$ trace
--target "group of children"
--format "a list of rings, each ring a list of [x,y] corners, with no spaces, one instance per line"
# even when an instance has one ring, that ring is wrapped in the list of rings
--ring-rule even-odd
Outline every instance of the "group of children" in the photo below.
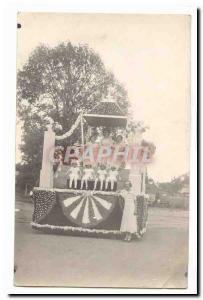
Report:
[[[103,190],[103,188],[108,189],[110,183],[110,189],[114,190],[115,183],[119,180],[119,172],[117,167],[113,166],[106,167],[106,165],[102,164],[95,169],[91,164],[86,164],[83,169],[79,165],[78,161],[72,161],[71,166],[66,173],[68,177],[69,181],[69,188],[77,188],[78,180],[81,179],[80,189],[89,189],[89,181],[94,181],[94,191],[97,187],[98,183],[100,184],[100,190]],[[120,231],[126,233],[124,240],[128,242],[132,240],[132,234],[137,231],[137,203],[136,199],[135,194],[132,189],[132,185],[130,181],[126,181],[124,189],[119,191],[124,200],[124,206],[121,224]]]
[[[117,168],[114,166],[109,166],[109,168],[106,167],[106,165],[102,164],[95,169],[96,168],[93,168],[91,164],[86,164],[83,169],[80,168],[77,161],[73,161],[70,168],[67,172],[66,175],[68,175],[69,181],[69,188],[77,188],[77,183],[80,178],[81,180],[81,184],[80,189],[84,189],[83,188],[87,189],[89,188],[88,183],[90,180],[94,180],[94,191],[97,187],[98,182],[100,185],[100,190],[107,189],[110,183],[110,189],[113,190],[114,186],[118,179],[118,175],[119,175]]]
[[[126,143],[127,141],[124,134],[122,132],[118,132],[115,136],[115,133],[113,138],[111,135],[111,133],[109,129],[108,128],[104,128],[99,134],[97,131],[93,131],[92,134],[88,140],[86,144],[89,145],[95,144],[104,145],[111,145],[123,143]]]
[[[101,145],[114,144],[124,144],[122,143],[129,144],[134,144],[141,143],[142,139],[142,134],[145,129],[140,126],[136,127],[132,127],[129,131],[130,132],[119,130],[115,133],[110,134],[112,133],[111,132],[108,128],[103,128],[103,129],[99,134],[96,129],[93,131],[91,136],[88,139],[87,145],[88,144],[92,144],[96,143]]]
[[[69,188],[77,188],[78,184],[78,180],[81,180],[80,189],[89,189],[89,182],[92,181],[94,182],[94,190],[98,189],[98,184],[100,190],[107,190],[110,184],[110,190],[113,191],[116,183],[119,178],[119,174],[118,167],[111,165],[100,164],[96,167],[94,167],[89,163],[87,163],[81,168],[78,160],[73,160],[70,167],[66,173],[67,177],[69,180]],[[125,233],[125,241],[129,242],[132,238],[132,234],[137,231],[137,203],[136,199],[135,194],[132,190],[132,186],[131,182],[127,181],[124,189],[120,191],[120,195],[124,198],[124,206],[121,224],[120,230]],[[117,135],[116,140],[117,141],[113,141],[108,130],[104,129],[100,138],[95,132],[89,140],[89,144],[93,144],[97,143],[103,145],[115,143],[120,145],[126,142],[124,135]],[[135,143],[135,135],[133,131],[132,133],[128,135],[128,142]],[[59,173],[63,164],[62,160],[61,160],[58,167]],[[58,177],[58,172],[56,172],[55,177]]]

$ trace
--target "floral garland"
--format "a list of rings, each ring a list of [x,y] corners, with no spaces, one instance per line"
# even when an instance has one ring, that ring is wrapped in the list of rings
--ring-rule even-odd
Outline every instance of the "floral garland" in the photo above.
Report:
[[[72,125],[71,129],[64,134],[60,136],[55,136],[55,139],[58,140],[62,140],[66,138],[71,136],[75,130],[79,125],[81,120],[82,115],[79,115],[74,124]]]
[[[137,213],[137,219],[138,231],[141,236],[145,233],[147,228],[148,212],[147,198],[145,194],[141,195],[137,195]]]
[[[148,222],[146,221],[145,225],[140,231],[141,236],[145,233],[146,233]]]
[[[124,232],[117,230],[109,230],[95,229],[91,229],[79,227],[65,226],[60,226],[45,224],[40,224],[33,222],[31,224],[32,228],[37,229],[46,229],[54,231],[68,232],[93,233],[100,234],[104,234],[123,235],[124,233]],[[141,234],[136,233],[133,234],[138,238],[142,237],[139,235]]]

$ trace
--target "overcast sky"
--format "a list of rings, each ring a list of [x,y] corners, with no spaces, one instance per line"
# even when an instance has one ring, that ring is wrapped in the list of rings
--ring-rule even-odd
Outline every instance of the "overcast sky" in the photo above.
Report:
[[[19,13],[18,21],[22,26],[17,32],[18,36],[17,45],[17,67],[20,68],[25,62],[34,48],[42,43],[53,47],[59,43],[69,41],[74,44],[83,43],[87,44],[100,55],[105,65],[126,88],[132,107],[135,119],[144,121],[151,128],[145,133],[144,138],[154,142],[157,148],[154,161],[149,167],[148,172],[157,181],[168,181],[173,177],[188,172],[189,164],[189,141],[190,113],[189,109],[190,101],[190,17],[185,15],[139,15],[75,14]],[[17,160],[20,160],[20,152],[17,150]],[[17,145],[21,141],[18,136]]]

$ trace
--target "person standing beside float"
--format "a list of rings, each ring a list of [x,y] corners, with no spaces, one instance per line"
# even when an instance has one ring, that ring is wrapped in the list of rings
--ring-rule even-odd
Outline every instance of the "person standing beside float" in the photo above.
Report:
[[[120,195],[124,198],[124,206],[121,224],[120,231],[126,233],[124,240],[128,242],[130,242],[132,238],[132,234],[137,232],[137,203],[135,194],[132,189],[132,185],[130,181],[127,181],[123,190],[120,191]]]

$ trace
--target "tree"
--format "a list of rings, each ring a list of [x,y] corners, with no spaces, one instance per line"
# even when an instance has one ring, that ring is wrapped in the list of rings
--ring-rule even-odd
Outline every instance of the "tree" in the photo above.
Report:
[[[185,185],[188,186],[189,184],[189,175],[187,174],[185,174],[178,177],[173,177],[171,181],[169,182],[163,182],[159,184],[161,190],[165,192],[170,194],[174,194],[180,191]]]
[[[20,193],[24,192],[25,196],[32,188],[34,184],[35,186],[39,183],[33,181],[35,176],[33,176],[33,169],[32,171],[29,164],[22,164],[18,163],[17,165],[16,163],[16,192],[20,192]]]
[[[95,105],[109,94],[116,100],[125,113],[128,108],[127,93],[121,84],[117,81],[112,73],[107,71],[100,57],[91,49],[86,45],[73,45],[69,42],[60,44],[53,48],[42,45],[36,48],[30,56],[28,60],[18,73],[17,80],[17,103],[18,113],[23,125],[23,132],[21,149],[23,162],[29,166],[33,173],[33,183],[38,177],[41,164],[43,139],[43,133],[51,119],[54,124],[54,129],[58,135],[65,133],[75,121],[78,115],[82,111],[87,112]],[[70,144],[76,141],[78,134],[76,130],[69,140]]]

